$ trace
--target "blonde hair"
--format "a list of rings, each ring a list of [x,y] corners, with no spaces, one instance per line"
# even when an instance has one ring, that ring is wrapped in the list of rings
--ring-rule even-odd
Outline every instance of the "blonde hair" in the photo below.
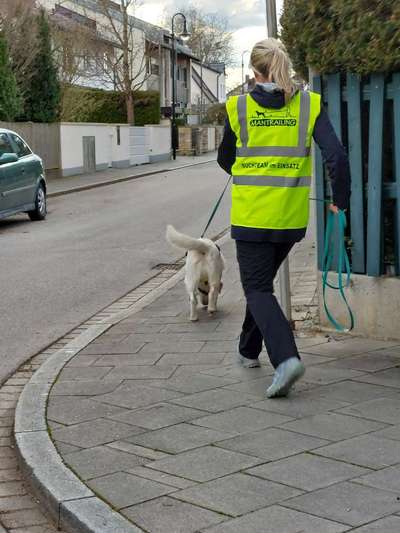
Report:
[[[285,47],[282,42],[274,38],[269,38],[256,43],[252,50],[250,58],[250,66],[254,72],[262,76],[266,79],[270,77],[271,81],[275,82],[285,93],[288,98],[292,97],[299,87],[292,77],[292,64]]]

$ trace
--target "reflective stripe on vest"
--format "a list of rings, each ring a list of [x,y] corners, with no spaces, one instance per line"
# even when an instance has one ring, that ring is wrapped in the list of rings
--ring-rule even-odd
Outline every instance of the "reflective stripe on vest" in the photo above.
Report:
[[[233,175],[233,184],[236,185],[262,186],[279,187],[310,187],[311,183],[311,177],[298,177],[290,178],[292,177],[269,176],[251,176],[249,175],[241,176]]]
[[[306,147],[307,139],[307,134],[310,116],[310,94],[301,90],[300,97],[299,135],[297,147],[271,146],[266,146],[248,147],[248,143],[249,137],[247,119],[247,95],[240,95],[237,102],[237,110],[240,129],[240,138],[242,146],[237,148],[237,157],[267,156],[288,157],[306,157],[310,155],[310,147]]]

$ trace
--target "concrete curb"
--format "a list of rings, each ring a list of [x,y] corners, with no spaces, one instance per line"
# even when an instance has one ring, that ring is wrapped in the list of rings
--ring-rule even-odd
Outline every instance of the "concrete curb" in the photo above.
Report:
[[[52,387],[63,367],[78,353],[115,324],[136,313],[155,301],[166,292],[177,284],[184,276],[184,270],[182,269],[144,297],[127,310],[121,311],[95,325],[91,326],[63,348],[54,353],[37,371],[21,393],[16,410],[14,431],[17,455],[21,469],[36,496],[47,510],[59,528],[71,533],[138,533],[142,531],[100,499],[64,464],[49,434],[46,417],[47,401]],[[229,239],[229,235],[225,235],[218,242],[222,244]]]
[[[175,167],[155,170],[151,171],[144,172],[136,175],[126,176],[122,177],[90,184],[84,185],[49,193],[47,195],[48,198],[52,198],[88,190],[111,185],[153,175],[165,173],[174,171],[186,168],[200,165],[205,164],[216,161],[216,159],[210,159],[210,160],[187,164]]]

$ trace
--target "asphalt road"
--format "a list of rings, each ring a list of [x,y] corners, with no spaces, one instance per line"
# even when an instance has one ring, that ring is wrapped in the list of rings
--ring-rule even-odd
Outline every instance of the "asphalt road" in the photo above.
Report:
[[[26,215],[19,215],[0,222],[0,383],[30,357],[154,274],[153,266],[162,262],[171,262],[183,254],[170,248],[164,237],[166,223],[172,223],[178,229],[194,236],[200,235],[212,208],[226,181],[227,175],[218,168],[216,162],[202,165],[51,199],[49,203],[49,214],[45,222],[30,222]],[[228,191],[209,231],[210,236],[216,235],[229,225],[229,193]]]

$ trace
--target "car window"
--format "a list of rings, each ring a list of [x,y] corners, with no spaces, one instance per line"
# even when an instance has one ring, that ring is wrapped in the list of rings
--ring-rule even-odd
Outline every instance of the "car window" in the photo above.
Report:
[[[14,153],[14,151],[10,143],[8,136],[4,133],[0,133],[0,156],[1,156],[6,153]]]
[[[16,146],[16,152],[18,156],[18,157],[22,157],[28,155],[32,153],[31,151],[24,141],[19,136],[14,134],[10,134],[10,135]]]

